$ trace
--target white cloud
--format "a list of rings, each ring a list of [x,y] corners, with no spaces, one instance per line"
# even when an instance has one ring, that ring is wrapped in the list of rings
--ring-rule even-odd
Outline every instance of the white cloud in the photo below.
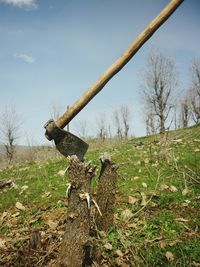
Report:
[[[0,0],[0,2],[13,5],[14,6],[21,8],[23,8],[23,7],[31,9],[31,8],[33,9],[37,8],[37,4],[36,1],[38,0]]]
[[[31,64],[35,62],[35,58],[29,55],[25,54],[14,54],[14,56],[13,54],[14,58],[23,60],[25,62],[29,64]]]

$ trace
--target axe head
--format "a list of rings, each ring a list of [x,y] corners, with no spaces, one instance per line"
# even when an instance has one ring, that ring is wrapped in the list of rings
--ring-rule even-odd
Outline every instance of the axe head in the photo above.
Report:
[[[48,140],[54,140],[56,147],[60,153],[67,157],[68,156],[76,155],[77,156],[79,160],[83,160],[85,154],[89,146],[89,145],[78,137],[58,127],[54,121],[53,120],[49,120],[44,126],[46,130],[45,135]]]

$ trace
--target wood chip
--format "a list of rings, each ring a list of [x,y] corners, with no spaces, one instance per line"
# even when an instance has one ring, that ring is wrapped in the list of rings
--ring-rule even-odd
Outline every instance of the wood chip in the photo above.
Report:
[[[166,257],[168,261],[173,261],[174,259],[174,255],[169,251],[167,251],[165,255],[165,257]]]

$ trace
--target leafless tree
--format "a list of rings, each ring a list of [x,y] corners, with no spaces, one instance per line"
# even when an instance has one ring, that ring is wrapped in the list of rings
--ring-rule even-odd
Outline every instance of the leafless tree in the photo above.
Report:
[[[53,120],[57,120],[60,116],[62,110],[61,106],[55,103],[51,105],[50,110],[50,114]]]
[[[114,123],[116,128],[117,136],[119,139],[122,139],[123,136],[121,123],[119,111],[117,110],[115,110],[113,116],[114,114]]]
[[[107,134],[106,125],[105,114],[101,114],[96,120],[97,128],[97,137],[99,137],[99,138],[104,140],[106,138]]]
[[[196,91],[198,96],[199,95],[200,97],[200,59],[197,59],[193,61],[192,66],[192,81],[193,87]]]
[[[128,138],[128,134],[130,126],[130,123],[131,115],[129,107],[126,105],[122,105],[119,109],[115,110],[113,115],[114,119],[115,129],[116,127],[117,136],[119,139],[126,138]]]
[[[22,123],[20,118],[16,111],[14,106],[9,106],[11,107],[6,107],[0,118],[0,125],[1,141],[4,146],[6,151],[6,155],[9,162],[10,164],[13,159],[16,151],[16,142],[19,137],[19,131],[21,123]]]
[[[180,102],[180,113],[181,127],[188,127],[191,114],[191,110],[190,106],[191,104],[191,100],[190,102],[191,98],[189,92],[189,91],[185,93],[181,101]]]
[[[145,117],[146,131],[147,135],[155,134],[156,132],[156,126],[155,117],[151,108],[150,110],[146,111]]]
[[[191,99],[191,103],[192,115],[193,119],[196,124],[200,123],[200,60],[194,60],[192,64],[192,69],[191,67],[192,75],[192,82]]]
[[[177,75],[174,62],[171,58],[166,57],[158,51],[152,50],[148,58],[148,63],[146,71],[144,73],[143,85],[142,86],[144,96],[145,104],[147,110],[153,110],[154,115],[158,121],[159,132],[164,133],[166,129],[166,123],[169,116],[170,112],[174,105],[174,96],[173,92],[177,84]]]
[[[82,119],[83,120],[79,120],[77,124],[77,129],[79,136],[83,139],[85,139],[87,137],[88,131],[88,125],[86,120]]]
[[[124,128],[124,136],[127,140],[128,136],[128,132],[130,127],[129,123],[130,125],[130,111],[128,106],[126,105],[122,105],[120,109],[120,112]]]
[[[50,108],[50,112],[51,118],[55,121],[60,117],[63,109],[62,106],[58,105],[60,104],[55,103],[53,104],[52,104]],[[67,127],[67,131],[69,131],[69,124],[67,124],[66,129]],[[68,105],[66,109],[67,109],[68,111],[69,107]]]

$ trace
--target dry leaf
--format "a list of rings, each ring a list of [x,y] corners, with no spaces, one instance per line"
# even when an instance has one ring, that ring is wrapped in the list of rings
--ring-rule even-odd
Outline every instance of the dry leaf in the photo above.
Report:
[[[159,243],[160,248],[163,249],[165,248],[167,244],[166,243],[164,240],[161,240]]]
[[[17,209],[25,211],[25,207],[19,202],[16,202],[15,206]]]
[[[12,214],[13,219],[14,218],[19,216],[20,214],[20,212],[15,212],[17,213]]]
[[[171,192],[177,192],[179,190],[174,186],[172,185],[171,184],[169,188]]]
[[[141,206],[145,206],[147,204],[146,195],[144,192],[142,192],[140,193],[142,198],[141,205]]]
[[[42,198],[49,197],[51,197],[51,192],[45,192],[42,196]]]
[[[6,248],[6,244],[5,246],[6,243],[6,240],[5,240],[1,238],[0,239],[0,248]]]
[[[145,188],[147,188],[147,184],[144,182],[143,181],[142,186]]]
[[[128,200],[129,204],[135,205],[134,204],[139,201],[138,200],[136,197],[129,196],[129,202]]]
[[[24,193],[24,191],[28,189],[28,187],[29,186],[25,185],[21,187],[21,190],[19,194],[20,194],[20,195]]]
[[[115,253],[116,256],[119,257],[123,257],[123,252],[122,254],[121,250],[116,250]]]
[[[108,250],[112,250],[113,248],[111,244],[110,243],[106,243],[104,246],[105,249]]]
[[[187,207],[191,202],[191,201],[187,199],[186,198],[185,203],[182,204],[182,206]]]
[[[57,228],[57,227],[59,223],[58,221],[48,220],[46,223],[49,227],[53,229]]]
[[[135,176],[134,175],[133,180],[137,180],[141,177],[138,176]]]
[[[66,172],[66,170],[60,170],[58,173],[58,175],[62,177],[65,176]]]
[[[189,193],[189,189],[187,187],[182,191],[182,195],[185,196]]]
[[[169,186],[165,184],[161,184],[160,186],[160,190],[163,191],[168,189],[169,187]]]
[[[9,213],[5,211],[4,211],[1,217],[1,221],[2,220],[6,217],[7,217],[7,216]]]
[[[169,251],[167,251],[165,255],[168,261],[173,261],[174,259],[174,255]]]
[[[23,191],[28,189],[29,187],[26,185],[22,186],[21,188]]]
[[[157,207],[159,205],[155,202],[151,201],[150,204],[151,207]]]
[[[194,267],[200,267],[200,263],[193,261],[192,263]]]
[[[169,246],[173,247],[174,245],[175,247],[178,241],[176,240],[169,242]]]
[[[122,220],[126,221],[130,219],[133,215],[134,214],[130,211],[132,210],[126,209],[123,211],[122,210],[121,216]]]
[[[137,224],[135,223],[131,223],[127,225],[129,229],[130,228],[136,228],[137,226]]]

